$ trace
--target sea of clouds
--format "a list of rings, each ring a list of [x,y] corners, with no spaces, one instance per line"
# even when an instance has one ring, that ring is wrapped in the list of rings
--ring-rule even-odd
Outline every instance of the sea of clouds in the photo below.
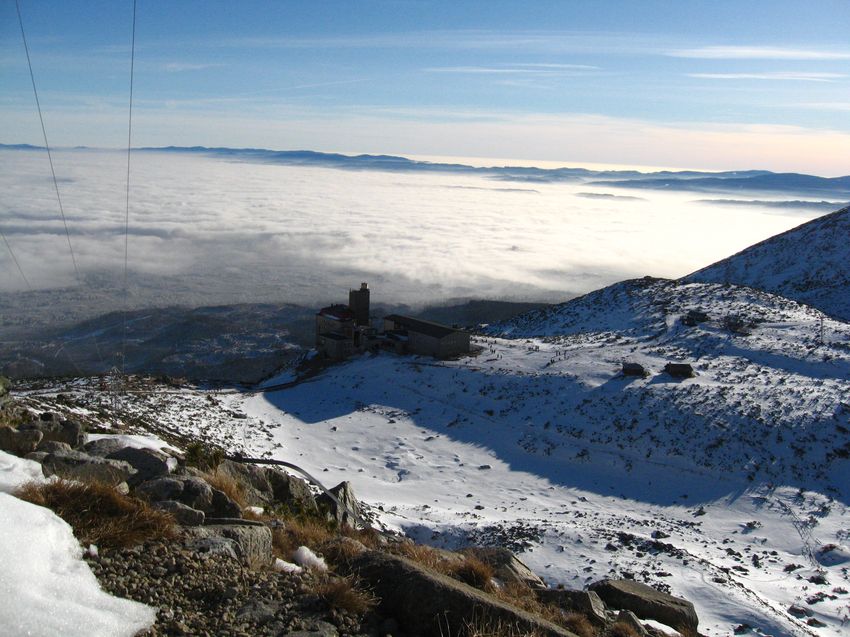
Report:
[[[131,158],[128,252],[129,286],[133,307],[173,304],[202,305],[255,302],[314,304],[346,299],[347,288],[368,280],[375,301],[418,305],[461,298],[559,301],[626,278],[641,276],[679,277],[823,213],[744,206],[715,206],[697,202],[693,193],[604,189],[585,183],[535,183],[498,181],[485,175],[421,172],[391,172],[255,163],[170,152],[134,152]],[[0,293],[78,287],[96,294],[124,289],[126,153],[69,149],[53,155],[66,221],[82,284],[77,281],[45,151],[3,149],[0,154],[0,227],[9,245],[0,245]],[[30,286],[21,278],[8,247],[13,251]]]

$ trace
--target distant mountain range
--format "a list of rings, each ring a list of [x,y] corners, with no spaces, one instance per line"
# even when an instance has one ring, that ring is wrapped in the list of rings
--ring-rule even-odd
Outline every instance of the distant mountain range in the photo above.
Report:
[[[232,160],[290,165],[321,166],[341,169],[415,172],[413,171],[476,174],[502,181],[516,181],[534,183],[580,182],[590,185],[623,188],[709,192],[750,191],[756,192],[829,194],[850,199],[850,176],[830,178],[794,173],[774,173],[770,171],[757,170],[708,172],[691,170],[675,171],[640,172],[633,170],[595,170],[567,167],[551,169],[519,166],[500,166],[478,167],[457,163],[429,162],[391,155],[350,155],[303,150],[273,150],[256,148],[194,147],[138,147],[137,152],[160,152],[201,155]],[[11,145],[0,144],[0,150],[36,150],[40,147],[25,144]]]

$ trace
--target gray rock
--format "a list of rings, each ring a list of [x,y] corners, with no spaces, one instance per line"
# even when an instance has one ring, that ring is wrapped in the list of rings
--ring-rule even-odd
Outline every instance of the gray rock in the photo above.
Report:
[[[52,453],[58,452],[71,451],[72,447],[67,443],[54,440],[42,440],[37,447],[37,451],[41,452]]]
[[[630,580],[606,580],[592,584],[589,588],[598,594],[608,607],[632,611],[641,619],[654,619],[675,628],[697,632],[698,618],[692,603],[688,601],[656,590],[644,584]]]
[[[243,489],[247,505],[265,507],[271,505],[275,499],[274,490],[268,477],[267,470],[255,465],[224,460],[216,470],[234,479]]]
[[[240,561],[239,555],[241,550],[236,542],[231,539],[213,535],[199,535],[190,534],[185,540],[184,544],[186,548],[199,554],[203,557],[215,557],[222,556],[227,557],[236,561]],[[193,529],[204,528],[202,527],[190,527]]]
[[[632,628],[639,637],[650,637],[646,629],[634,613],[628,610],[621,610],[617,616],[616,622],[625,624]]]
[[[317,621],[309,624],[309,628],[305,630],[300,630],[286,633],[281,637],[338,637],[339,634],[335,626],[325,621]]]
[[[153,502],[172,500],[180,502],[192,508],[206,512],[210,512],[213,499],[213,489],[206,482],[199,478],[182,476],[184,477],[162,477],[147,481],[136,487],[136,493]]]
[[[55,475],[61,478],[85,481],[96,481],[114,485],[125,482],[136,472],[126,461],[110,460],[90,455],[74,450],[69,451],[58,451],[47,455],[42,461],[42,467],[45,475]]]
[[[263,470],[272,490],[274,501],[283,505],[294,513],[314,513],[318,512],[317,504],[306,481],[273,468],[267,468]]]
[[[273,620],[280,609],[280,605],[258,600],[251,600],[236,612],[236,618],[238,622],[250,622],[261,626],[266,624]]]
[[[0,428],[0,449],[16,456],[22,456],[35,451],[44,436],[39,430],[26,430],[20,431],[7,425]]]
[[[242,524],[228,524],[226,525],[208,525],[186,529],[187,536],[191,542],[195,540],[216,539],[229,540],[233,542],[236,556],[244,563],[251,568],[260,569],[268,567],[273,562],[272,545],[272,533],[268,527]]]
[[[545,589],[547,584],[510,551],[505,548],[473,547],[463,551],[463,553],[471,555],[492,567],[497,578],[504,583],[520,583],[534,589]]]
[[[28,453],[24,456],[27,459],[32,460],[36,462],[42,463],[46,457],[50,455],[49,453],[45,452],[37,451],[32,452]],[[44,475],[49,475],[48,473]]]
[[[519,634],[538,634],[544,637],[575,637],[572,633],[545,620],[515,608],[462,583],[424,568],[408,559],[376,551],[370,551],[351,560],[350,570],[364,581],[381,600],[379,608],[396,619],[409,637],[463,634],[465,624],[485,616],[489,622],[502,622],[510,626]]]
[[[162,453],[148,449],[143,449],[126,446],[106,454],[105,458],[126,461],[137,471],[131,482],[131,486],[159,477],[168,475],[177,465],[176,460]]]
[[[605,602],[593,591],[585,591],[566,589],[543,589],[534,591],[539,601],[545,604],[554,605],[567,612],[576,612],[585,615],[591,622],[600,627],[607,623]]]
[[[241,507],[233,500],[222,491],[212,488],[212,500],[209,508],[204,511],[213,517],[234,518],[241,518],[242,513]]]
[[[184,526],[199,526],[204,524],[205,520],[205,516],[204,512],[190,507],[180,502],[172,500],[166,500],[153,503],[154,507],[172,514],[178,523]]]
[[[101,438],[103,439],[92,440],[88,442],[83,446],[82,450],[91,455],[104,457],[127,446],[126,442],[120,440],[115,438]]]
[[[329,521],[334,522],[340,526],[348,526],[355,527],[357,523],[357,516],[361,516],[361,508],[359,503],[354,494],[353,487],[347,480],[328,490],[335,496],[336,501],[323,492],[315,499],[320,509],[324,510]]]
[[[46,412],[37,420],[22,424],[18,430],[30,430],[41,431],[44,440],[53,440],[66,443],[75,449],[82,446],[86,441],[86,434],[81,424],[75,421],[69,420],[63,420],[55,413]]]

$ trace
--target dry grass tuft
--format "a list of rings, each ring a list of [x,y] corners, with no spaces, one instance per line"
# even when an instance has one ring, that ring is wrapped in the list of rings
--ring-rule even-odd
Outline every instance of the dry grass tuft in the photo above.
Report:
[[[446,575],[450,573],[451,569],[449,564],[445,557],[438,551],[428,546],[404,542],[391,547],[390,552],[400,555],[409,559],[424,567]]]
[[[294,518],[285,520],[285,528],[273,529],[273,547],[277,556],[288,561],[293,553],[299,546],[306,546],[314,551],[321,551],[323,546],[334,539],[337,535],[327,522],[318,519],[308,518]]]
[[[526,585],[518,582],[511,582],[506,584],[501,588],[493,592],[494,596],[501,601],[520,609],[543,618],[553,623],[566,627],[564,614],[558,607],[541,603],[532,589]],[[582,614],[577,616],[583,618]]]
[[[238,504],[241,509],[245,509],[247,505],[246,498],[246,491],[243,485],[230,475],[217,469],[215,471],[204,473],[204,479],[210,486],[223,492],[232,500]]]
[[[85,544],[94,544],[100,547],[131,547],[152,539],[170,539],[176,537],[175,519],[169,514],[153,508],[144,501],[123,495],[108,485],[95,482],[85,483],[63,480],[47,483],[28,483],[21,486],[14,494],[21,499],[50,509],[71,525],[78,540]]]
[[[607,629],[605,633],[605,637],[639,637],[637,631],[631,626],[623,622],[616,622]]]
[[[463,561],[453,565],[450,570],[449,575],[469,585],[484,591],[489,592],[495,590],[492,581],[494,574],[494,570],[490,565],[471,555],[465,555]]]
[[[494,622],[482,616],[477,616],[472,620],[466,621],[463,628],[460,632],[459,637],[543,637],[543,634],[538,631],[531,631],[518,627],[517,625],[500,620]]]
[[[594,637],[596,634],[596,630],[587,617],[579,613],[568,613],[560,620],[560,624],[575,634],[579,637]]]
[[[315,595],[324,601],[329,607],[358,615],[362,615],[374,608],[379,600],[369,591],[362,587],[358,579],[352,576],[347,577],[330,577],[318,581],[313,591]]]

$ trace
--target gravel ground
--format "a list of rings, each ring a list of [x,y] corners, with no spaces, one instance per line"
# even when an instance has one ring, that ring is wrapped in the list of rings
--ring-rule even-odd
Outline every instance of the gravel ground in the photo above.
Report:
[[[178,543],[154,542],[128,549],[100,550],[99,556],[86,558],[102,587],[112,594],[146,603],[159,609],[157,623],[142,637],[156,637],[168,635],[216,636],[220,635],[252,637],[257,636],[326,637],[375,637],[382,634],[380,617],[371,617],[364,624],[359,617],[333,609],[310,592],[318,577],[308,572],[297,575],[247,569],[231,557],[207,555],[187,550]]]

